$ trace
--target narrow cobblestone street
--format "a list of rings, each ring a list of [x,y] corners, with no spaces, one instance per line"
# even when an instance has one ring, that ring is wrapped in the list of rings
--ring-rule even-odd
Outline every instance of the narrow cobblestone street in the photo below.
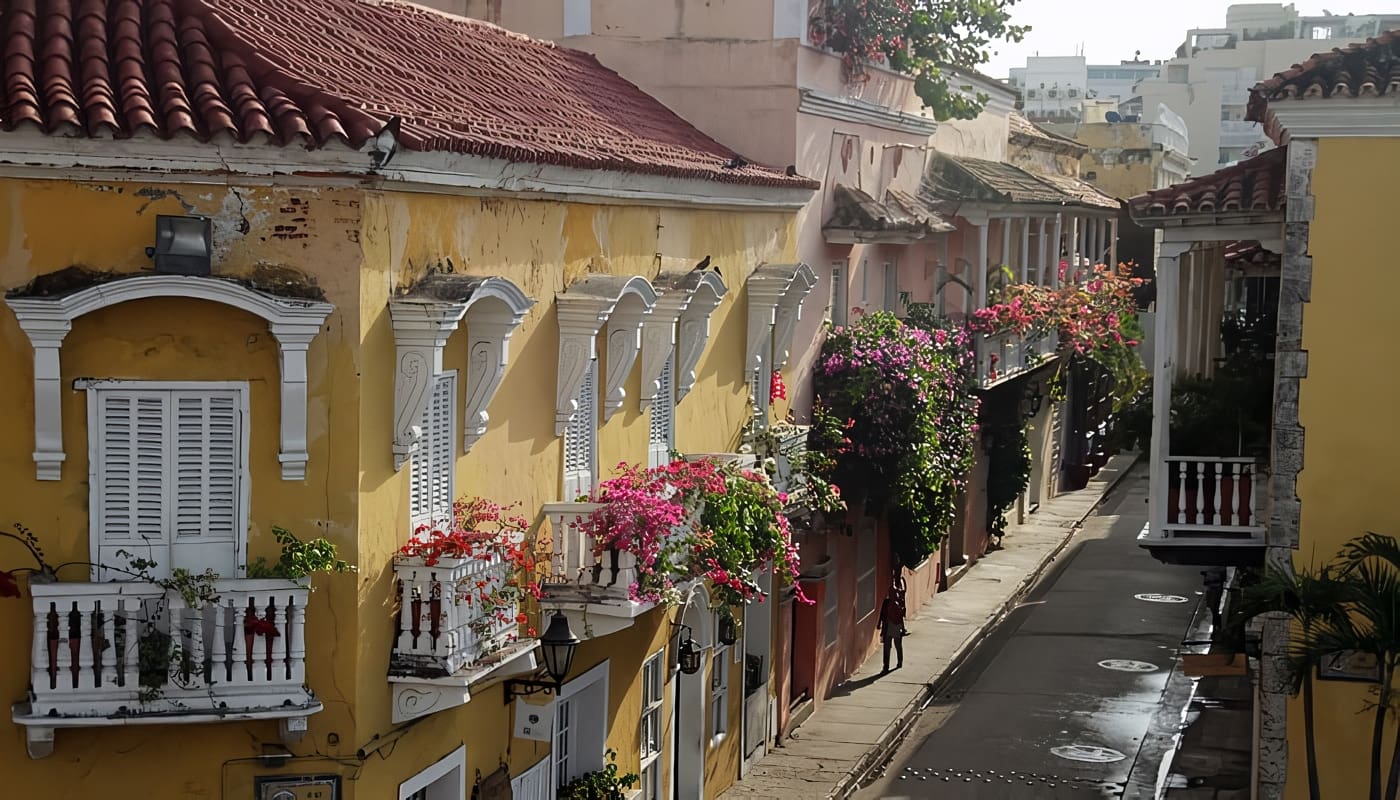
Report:
[[[1178,655],[1191,630],[1202,600],[1200,571],[1185,567],[1163,567],[1136,545],[1146,516],[1147,481],[1140,470],[1129,476],[1086,521],[1057,564],[935,696],[889,764],[858,796],[864,798],[1084,798],[1138,796],[1138,787],[1154,785],[1190,694],[1190,681],[1181,679]]]

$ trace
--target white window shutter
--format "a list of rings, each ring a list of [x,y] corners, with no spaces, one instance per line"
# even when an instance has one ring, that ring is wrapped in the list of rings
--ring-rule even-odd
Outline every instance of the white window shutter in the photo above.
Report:
[[[674,447],[674,352],[664,365],[658,379],[658,391],[650,407],[650,422],[648,456],[648,467],[660,467],[670,461],[670,454]]]
[[[576,400],[577,408],[565,431],[564,442],[564,501],[571,502],[593,490],[596,440],[597,408],[596,404],[597,362],[593,360],[586,371]]]
[[[422,524],[450,524],[454,497],[454,482],[455,454],[452,445],[456,432],[455,420],[457,375],[455,371],[436,375],[428,403],[419,422],[424,433],[417,450],[410,459],[410,519],[413,530]]]
[[[238,393],[223,391],[176,391],[171,394],[172,421],[171,430],[172,451],[171,468],[173,488],[172,565],[196,570],[211,568],[223,575],[234,575],[239,565],[236,552],[240,522],[243,442],[243,411]]]
[[[93,515],[97,548],[96,559],[99,563],[120,565],[126,562],[116,552],[124,549],[135,556],[158,561],[162,572],[168,571],[166,525],[169,489],[165,469],[168,441],[167,421],[170,398],[167,392],[103,391],[96,394],[93,418],[91,479],[95,482]]]

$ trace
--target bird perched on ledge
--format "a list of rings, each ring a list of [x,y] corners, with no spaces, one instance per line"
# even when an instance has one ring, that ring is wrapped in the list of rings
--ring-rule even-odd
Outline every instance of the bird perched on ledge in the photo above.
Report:
[[[694,272],[701,272],[710,268],[711,262],[711,256],[707,255],[691,270]]]

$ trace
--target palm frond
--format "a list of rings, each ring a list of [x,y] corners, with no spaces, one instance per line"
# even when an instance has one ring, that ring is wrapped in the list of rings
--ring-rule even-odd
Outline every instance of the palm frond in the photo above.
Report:
[[[1349,571],[1367,559],[1374,558],[1384,560],[1400,570],[1400,541],[1394,537],[1372,532],[1368,532],[1362,536],[1353,538],[1344,545],[1337,558],[1337,565],[1345,571]]]

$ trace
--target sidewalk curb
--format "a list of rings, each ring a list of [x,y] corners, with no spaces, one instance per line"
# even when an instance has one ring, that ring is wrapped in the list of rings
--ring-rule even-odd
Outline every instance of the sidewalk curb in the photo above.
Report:
[[[1099,508],[1105,498],[1132,470],[1140,458],[1140,454],[1123,454],[1112,459],[1110,464],[1121,460],[1126,463],[1110,479],[1103,482],[1100,496],[1067,530],[1064,537],[1033,571],[1027,574],[1004,604],[966,640],[953,655],[945,669],[929,682],[884,731],[879,740],[826,796],[843,800],[851,796],[870,772],[887,761],[908,734],[926,703],[934,696],[972,654],[988,634],[1002,623],[1019,602],[1042,577],[1068,545],[1085,520]]]

